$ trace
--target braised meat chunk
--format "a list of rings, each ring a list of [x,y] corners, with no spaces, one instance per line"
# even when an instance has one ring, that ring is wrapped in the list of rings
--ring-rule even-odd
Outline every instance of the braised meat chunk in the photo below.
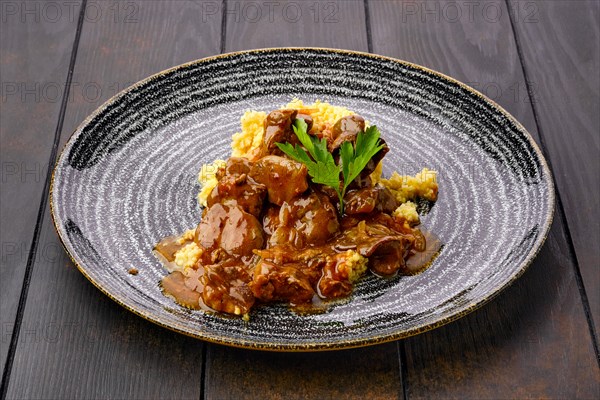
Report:
[[[298,113],[297,110],[275,110],[267,115],[264,125],[264,134],[262,148],[262,155],[281,154],[280,150],[277,148],[276,143],[282,143],[289,142],[292,138],[293,134],[292,125]]]
[[[281,206],[284,202],[288,202],[308,189],[307,174],[307,169],[305,165],[288,158],[270,155],[262,158],[255,164],[250,172],[250,176],[257,182],[264,185],[267,189],[269,202]]]
[[[248,175],[253,165],[247,158],[231,157],[227,162],[224,168],[219,169],[216,174],[218,182],[207,199],[207,207],[211,207],[216,204],[233,205],[238,205],[245,211],[259,218],[263,206],[263,202],[267,192],[266,186],[256,182]]]
[[[154,248],[171,274],[162,279],[163,292],[185,307],[241,316],[246,320],[256,305],[279,302],[303,309],[350,296],[356,283],[368,272],[383,278],[416,273],[440,248],[439,242],[427,246],[432,236],[424,236],[419,227],[419,215],[410,193],[425,193],[428,201],[437,198],[437,184],[427,178],[411,179],[422,186],[416,190],[405,187],[396,173],[391,184],[374,172],[389,149],[376,126],[368,126],[363,118],[344,109],[324,111],[321,103],[315,102],[315,108],[279,109],[268,114],[253,112],[260,119],[247,123],[253,135],[235,134],[234,141],[240,142],[243,150],[236,148],[236,157],[230,157],[203,188],[198,198],[203,208],[201,221],[195,230],[190,230],[180,237],[167,237]]]
[[[207,200],[207,206],[211,207],[216,204],[231,205],[233,206],[238,205],[246,212],[258,217],[263,207],[263,201],[266,195],[267,191],[265,186],[255,182],[245,174],[236,176],[234,175],[227,175],[220,179],[218,183],[209,196]]]
[[[293,244],[296,248],[300,249],[308,245],[316,245],[325,243],[328,240],[339,230],[339,224],[336,211],[332,204],[326,196],[315,193],[310,193],[283,204],[279,210],[279,214],[277,217],[277,226],[274,230],[269,240],[269,246],[273,246],[279,244],[289,243]]]
[[[235,260],[231,259],[217,264],[204,266],[204,272],[200,279],[201,286],[203,287],[202,296],[204,304],[214,310],[236,315],[243,315],[249,312],[255,301],[255,299],[249,286],[252,278],[246,266]]]
[[[380,185],[372,186],[348,192],[344,199],[346,205],[345,210],[346,214],[350,215],[355,214],[368,214],[377,211],[391,214],[399,205],[396,199],[388,189]]]
[[[224,167],[217,169],[216,176],[218,180],[222,179],[225,175],[237,176],[249,173],[253,165],[253,164],[249,159],[242,157],[230,157],[225,164]]]
[[[252,292],[257,299],[267,302],[276,301],[284,301],[293,304],[297,304],[309,302],[315,294],[314,290],[307,275],[302,270],[302,265],[290,263],[279,265],[269,261],[262,260],[255,267],[253,280],[251,284]]]
[[[254,249],[261,249],[264,242],[262,226],[254,215],[247,213],[239,205],[230,205],[214,204],[208,211],[196,229],[195,240],[202,250],[201,261],[206,264],[213,264],[231,257],[252,257]]]
[[[365,128],[365,121],[360,115],[351,115],[341,118],[333,127],[331,141],[329,145],[329,149],[332,153],[340,147],[343,142],[349,141],[354,143],[359,132],[364,132]]]
[[[413,247],[415,240],[413,236],[400,233],[384,225],[377,223],[368,223],[363,220],[353,227],[344,231],[342,235],[338,238],[335,245],[339,251],[351,249],[356,250],[360,255],[369,259],[369,269],[377,274],[381,276],[392,276],[405,267],[405,257]]]

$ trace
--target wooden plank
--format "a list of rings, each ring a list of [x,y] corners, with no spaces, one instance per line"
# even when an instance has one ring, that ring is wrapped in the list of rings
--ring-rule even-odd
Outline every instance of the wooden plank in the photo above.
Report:
[[[8,399],[127,398],[198,399],[200,395],[202,367],[202,342],[170,331],[150,323],[126,310],[101,293],[75,268],[62,250],[48,216],[44,222],[44,230],[40,238],[40,250],[34,271],[7,396]]]
[[[279,399],[283,400],[302,399],[398,399],[402,397],[400,372],[397,355],[397,343],[389,343],[372,347],[323,353],[268,353],[228,348],[222,346],[212,345],[208,347],[206,371],[206,399]]]
[[[67,141],[72,133],[80,123],[106,100],[136,82],[160,71],[183,63],[218,54],[220,50],[222,10],[220,1],[177,1],[170,5],[168,1],[139,1],[122,3],[115,1],[92,2],[94,8],[103,9],[106,17],[97,22],[85,22],[80,53],[74,73],[71,105],[67,110],[63,132],[61,136],[61,146]],[[118,16],[115,24],[114,14]]]
[[[529,270],[514,284],[484,308],[452,324],[406,341],[407,369],[407,392],[409,398],[498,399],[546,398],[550,399],[597,398],[600,388],[600,376],[572,270],[573,266],[565,247],[565,236],[559,220],[552,228],[546,244]]]
[[[409,398],[540,398],[593,398],[598,396],[600,376],[594,350],[576,280],[576,270],[567,243],[567,239],[559,211],[547,242],[526,274],[489,305],[459,321],[437,330],[404,341],[407,362],[405,388]],[[374,52],[407,60],[438,70],[470,84],[494,99],[520,120],[539,143],[539,138],[505,2],[411,2],[369,1]],[[525,24],[530,15],[523,10],[517,24]]]
[[[208,344],[206,361],[205,398],[210,399],[234,398],[291,399],[301,398],[330,399],[338,398],[381,399],[402,398],[402,384],[400,376],[399,354],[396,342],[367,348],[337,352],[294,354],[280,354],[241,350]],[[279,2],[279,7],[274,9],[272,22],[265,16],[262,22],[253,22],[247,18],[237,18],[236,8],[243,17],[245,3],[227,1],[226,51],[277,46],[314,46],[346,48],[367,51],[367,41],[364,8],[362,1],[312,2]],[[284,12],[287,7],[300,7],[302,20],[294,24]],[[335,5],[334,23],[327,22],[323,19],[328,6]],[[315,19],[314,9],[309,7],[318,7],[321,19]]]
[[[8,398],[182,398],[199,399],[201,390],[203,343],[156,326],[123,309],[94,288],[72,264],[61,248],[47,210],[46,210],[19,341],[8,391]],[[72,97],[68,104],[61,141],[65,142],[73,130],[90,112],[118,90],[152,73],[190,60],[217,53],[219,48],[221,19],[218,6],[216,14],[206,15],[206,2],[99,2],[89,2],[73,78]]]
[[[0,164],[1,170],[0,215],[0,321],[2,332],[0,343],[0,377],[4,372],[7,355],[11,341],[27,260],[33,237],[52,147],[77,25],[77,13],[72,17],[55,18],[54,14],[42,13],[41,3],[3,2],[1,8],[0,36],[2,40],[0,51],[1,98],[2,116],[0,120]],[[77,10],[78,4],[73,2],[73,7]]]
[[[539,2],[535,4],[539,17],[539,22],[527,24],[515,23],[515,31],[522,55],[527,79],[534,83],[535,109],[544,147],[551,160],[555,179],[565,213],[596,330],[600,327],[600,274],[597,269],[600,264],[600,188],[598,181],[600,174],[600,76],[598,72],[600,68],[600,3],[594,0],[573,2],[565,1]],[[509,3],[512,10],[521,3]]]
[[[264,2],[228,0],[224,9],[227,20],[226,25],[226,38],[224,50],[228,52],[255,48],[278,47],[300,47],[305,46],[340,48],[367,51],[367,39],[365,25],[364,5],[362,0],[310,1],[288,1]]]

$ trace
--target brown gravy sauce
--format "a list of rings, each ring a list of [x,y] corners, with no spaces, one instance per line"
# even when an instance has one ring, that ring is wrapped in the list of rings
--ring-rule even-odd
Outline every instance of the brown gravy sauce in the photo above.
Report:
[[[426,246],[424,251],[420,252],[413,252],[405,261],[405,270],[403,275],[410,275],[410,276],[419,274],[425,271],[430,266],[440,253],[443,246],[439,238],[434,234],[426,230],[421,230],[426,241]]]
[[[202,298],[203,287],[200,282],[200,278],[204,272],[202,267],[196,270],[188,269],[186,276],[179,271],[173,271],[174,265],[175,253],[190,241],[180,244],[177,236],[169,236],[160,241],[154,248],[154,253],[165,266],[171,272],[161,280],[160,285],[164,295],[174,299],[181,306],[195,310],[202,310],[214,313],[218,313],[206,305]],[[429,231],[422,230],[426,243],[425,250],[421,252],[412,252],[405,261],[405,267],[402,271],[402,275],[409,276],[420,274],[428,268],[438,256],[443,246],[438,237]],[[315,295],[310,303],[300,304],[288,304],[290,310],[300,315],[312,315],[326,312],[331,305],[347,302],[350,298],[342,298],[327,300]],[[217,314],[226,315],[221,313]]]
[[[181,272],[175,271],[163,278],[161,282],[161,287],[165,295],[173,298],[179,305],[192,309],[200,309],[200,292],[189,287],[185,284],[186,278]]]

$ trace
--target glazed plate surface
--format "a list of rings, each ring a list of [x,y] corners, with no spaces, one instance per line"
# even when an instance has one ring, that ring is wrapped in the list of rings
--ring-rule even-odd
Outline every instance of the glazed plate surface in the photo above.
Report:
[[[422,67],[392,59],[355,52],[321,49],[267,49],[218,56],[175,67],[140,82],[106,102],[75,131],[57,160],[51,188],[51,209],[56,229],[68,253],[84,275],[105,294],[135,313],[162,326],[209,341],[242,347],[272,350],[323,350],[362,346],[410,336],[448,323],[483,305],[520,276],[538,252],[548,232],[554,209],[554,192],[551,177],[543,156],[525,129],[497,105],[458,82]],[[253,311],[249,322],[182,308],[161,293],[158,283],[166,272],[151,250],[161,238],[196,227],[202,213],[195,197],[200,188],[196,177],[202,164],[229,157],[231,135],[240,130],[240,116],[248,109],[270,112],[295,98],[310,103],[317,99],[351,109],[379,127],[391,150],[384,160],[384,173],[414,174],[425,167],[438,171],[439,200],[421,222],[441,239],[444,247],[429,269],[418,275],[384,280],[369,275],[359,283],[352,297],[321,314],[297,315],[284,306],[260,307]],[[140,271],[136,276],[127,273],[132,266]]]

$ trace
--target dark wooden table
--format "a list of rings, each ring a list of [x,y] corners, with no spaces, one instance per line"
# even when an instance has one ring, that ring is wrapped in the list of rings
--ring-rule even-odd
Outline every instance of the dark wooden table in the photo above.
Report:
[[[600,398],[598,331],[600,324],[599,187],[600,161],[599,1],[396,1],[374,0],[338,1],[120,1],[1,1],[1,258],[0,281],[2,398],[242,399],[345,398],[367,399],[416,398],[500,399],[509,398]],[[313,46],[352,49],[396,57],[435,69],[463,81],[497,101],[525,125],[543,151],[553,171],[557,192],[557,207],[551,232],[539,255],[524,276],[488,305],[456,322],[413,338],[365,348],[325,353],[268,353],[223,347],[188,338],[152,324],[123,309],[91,285],[66,257],[51,223],[48,206],[49,176],[58,151],[81,121],[109,97],[134,82],[163,69],[198,58],[236,50],[283,46]]]

